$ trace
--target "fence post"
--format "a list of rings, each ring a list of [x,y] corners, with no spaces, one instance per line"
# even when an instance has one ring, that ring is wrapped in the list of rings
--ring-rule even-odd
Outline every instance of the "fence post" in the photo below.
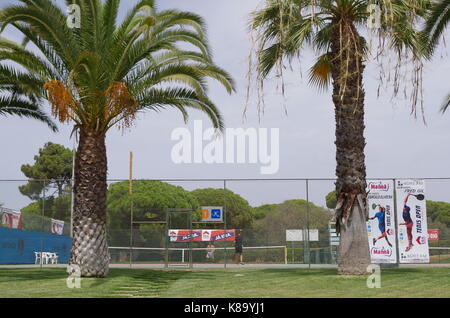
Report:
[[[224,179],[223,181],[224,197],[223,215],[224,230],[228,229],[227,228],[227,223],[226,214],[227,216],[226,209],[226,180]],[[225,247],[224,252],[225,252],[224,263],[224,269],[228,268],[227,267],[227,261],[228,253],[227,255],[227,250]]]
[[[129,259],[130,265],[130,269],[132,266],[132,255],[133,237],[133,198],[131,198],[130,215],[130,236],[129,251],[130,255]]]
[[[132,256],[133,236],[133,207],[134,203],[133,196],[133,189],[132,185],[133,177],[133,154],[130,150],[129,159],[129,193],[131,201],[130,210],[130,219],[131,217],[130,224],[130,269],[132,266]]]
[[[169,209],[167,207],[165,210],[165,221],[166,219],[165,226],[164,240],[165,244],[165,261],[164,268],[167,269],[168,269],[169,265],[169,245],[170,239],[168,235],[169,231],[170,223]]]
[[[189,217],[190,233],[189,248],[189,268],[192,269],[193,267],[193,245],[192,230],[193,232],[192,223],[192,216],[193,212],[191,211],[188,213]],[[183,256],[184,258],[184,255]]]
[[[307,251],[308,263],[308,267],[310,270],[311,266],[311,256],[310,252],[309,235],[309,215],[310,211],[309,204],[309,179],[306,179],[306,196],[307,204],[306,223],[306,237],[305,235]]]
[[[45,210],[45,200],[46,196],[45,192],[46,182],[44,179],[43,184],[43,190],[42,209],[41,230],[41,249],[40,266],[41,270],[43,266],[44,246],[44,228]]]
[[[394,227],[395,231],[394,232],[395,236],[396,248],[396,262],[394,265],[394,267],[399,267],[400,259],[400,255],[399,251],[400,245],[399,247],[398,232],[398,225],[397,208],[397,203],[396,184],[396,180],[394,177],[393,181],[394,185],[393,192],[394,200]]]

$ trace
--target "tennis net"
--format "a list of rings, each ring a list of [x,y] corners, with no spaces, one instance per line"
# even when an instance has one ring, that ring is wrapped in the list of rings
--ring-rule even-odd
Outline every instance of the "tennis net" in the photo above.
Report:
[[[215,247],[213,259],[206,257],[209,250],[207,247],[172,247],[168,248],[160,247],[109,247],[112,264],[124,264],[128,263],[143,264],[164,264],[167,256],[168,263],[189,263],[192,256],[192,263],[202,263],[211,262],[220,264],[234,262],[234,247]],[[259,246],[255,247],[243,247],[244,262],[256,264],[285,264],[287,261],[287,251],[286,246]]]

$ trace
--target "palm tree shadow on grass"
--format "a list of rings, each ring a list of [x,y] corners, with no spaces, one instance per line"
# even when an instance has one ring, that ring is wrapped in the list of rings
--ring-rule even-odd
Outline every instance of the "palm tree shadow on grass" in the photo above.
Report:
[[[148,284],[157,289],[166,289],[177,281],[179,280],[202,279],[213,279],[215,275],[211,272],[182,270],[175,270],[171,271],[148,269],[111,269],[108,275],[108,278],[97,279],[91,286],[96,287],[100,286],[112,280],[117,279],[125,278],[123,284],[132,286],[134,284]]]

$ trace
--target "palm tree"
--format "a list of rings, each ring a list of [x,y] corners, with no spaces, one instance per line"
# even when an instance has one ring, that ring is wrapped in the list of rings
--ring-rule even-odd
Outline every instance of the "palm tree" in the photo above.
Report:
[[[0,98],[0,115],[6,116],[9,115],[15,115],[21,117],[33,118],[47,124],[53,131],[57,131],[57,127],[45,112],[41,109],[42,101],[43,103],[42,89],[36,90],[32,90],[40,85],[39,79],[32,75],[17,71],[6,65],[0,65],[0,90],[3,94]],[[0,51],[0,60],[7,59],[10,55],[15,53],[15,43],[9,43],[4,39],[0,38]],[[9,47],[2,47],[2,43],[8,43]]]
[[[368,215],[366,192],[366,171],[364,150],[366,143],[364,135],[364,97],[363,78],[365,62],[369,58],[371,38],[373,34],[377,35],[384,44],[378,51],[391,49],[400,59],[406,53],[410,53],[415,61],[421,57],[423,39],[415,28],[415,22],[425,13],[431,1],[417,0],[384,0],[374,1],[350,0],[266,0],[264,7],[255,11],[252,15],[250,26],[255,44],[257,80],[262,84],[274,68],[282,78],[286,60],[290,64],[295,58],[300,59],[300,54],[305,47],[311,47],[318,56],[317,61],[310,70],[310,84],[315,85],[322,89],[332,82],[332,98],[335,108],[336,132],[336,190],[337,202],[336,211],[337,227],[341,237],[339,268],[340,274],[365,274],[370,260],[366,223]],[[362,35],[366,27],[369,42]]]
[[[115,125],[125,130],[132,126],[140,112],[147,110],[159,111],[171,107],[178,109],[187,121],[189,107],[207,113],[215,128],[222,129],[224,124],[219,111],[214,103],[207,97],[207,79],[216,79],[231,93],[234,89],[233,81],[227,73],[213,63],[202,18],[192,13],[175,10],[157,11],[154,0],[139,0],[120,23],[117,18],[121,0],[67,0],[66,5],[77,4],[81,14],[80,28],[70,28],[65,12],[50,0],[21,0],[21,5],[8,6],[0,12],[0,22],[3,31],[7,25],[12,25],[24,35],[26,42],[31,42],[39,51],[39,55],[24,47],[17,48],[14,55],[9,56],[8,60],[14,62],[39,79],[41,83],[32,86],[36,89],[44,88],[54,116],[61,122],[73,122],[79,137],[75,166],[73,240],[70,264],[79,266],[82,276],[106,277],[108,270],[109,256],[106,238],[106,215],[105,208],[107,184],[107,163],[105,137],[108,130]]]
[[[431,55],[438,44],[440,39],[443,35],[446,28],[450,21],[450,0],[439,0],[435,2],[426,22],[425,32],[429,40],[428,47],[430,50]],[[450,93],[446,98],[444,103],[442,106],[442,111],[445,112],[450,105]]]

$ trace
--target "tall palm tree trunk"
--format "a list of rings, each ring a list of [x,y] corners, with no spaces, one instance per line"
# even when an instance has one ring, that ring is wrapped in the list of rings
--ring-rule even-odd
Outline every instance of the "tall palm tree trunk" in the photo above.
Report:
[[[70,265],[79,265],[82,277],[104,277],[108,274],[109,256],[107,243],[106,226],[107,160],[105,142],[105,135],[88,129],[81,129],[79,143],[76,155],[75,171],[74,198],[73,241],[71,253]]]
[[[366,172],[364,150],[365,146],[364,129],[364,91],[362,82],[364,66],[362,60],[362,40],[352,23],[341,22],[333,31],[333,38],[331,47],[332,61],[333,97],[335,108],[336,130],[336,155],[337,165],[336,172],[337,180],[336,184],[337,204],[336,208],[337,218],[337,227],[341,236],[339,252],[339,274],[359,275],[367,273],[367,267],[370,263],[370,257],[366,224],[367,218],[366,183]]]

